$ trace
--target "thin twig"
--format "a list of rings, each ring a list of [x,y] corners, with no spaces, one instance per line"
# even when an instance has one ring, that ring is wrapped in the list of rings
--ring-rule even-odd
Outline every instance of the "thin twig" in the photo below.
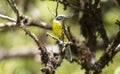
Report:
[[[19,12],[17,7],[14,1],[15,0],[7,0],[9,4],[13,10],[16,14],[16,16],[19,16]]]
[[[53,27],[49,24],[45,22],[38,20],[33,20],[29,18],[28,19],[28,23],[24,25],[29,26],[34,26],[41,27],[42,28],[51,30],[52,28]],[[0,18],[10,21],[12,22],[0,23],[0,27],[12,27],[16,25],[16,23],[15,25],[16,19],[13,18],[2,14],[0,14]]]
[[[14,1],[15,0],[7,0],[11,7],[15,13],[17,17],[16,25],[17,23],[19,28],[20,26],[22,30],[23,29],[26,33],[27,34],[33,39],[38,46],[39,48],[42,52],[46,51],[45,48],[46,47],[44,47],[40,44],[38,38],[33,34],[35,33],[33,33],[28,29],[26,28],[25,24],[27,24],[29,19],[27,17],[23,16],[21,18],[21,14],[20,16],[19,11]]]
[[[1,14],[0,13],[0,18],[2,18],[12,22],[16,22],[16,20],[15,19],[5,15]]]
[[[63,1],[59,0],[58,1],[60,2],[58,3],[65,4],[68,6],[74,9],[81,11],[83,11],[83,9],[81,9],[77,6],[66,1],[65,3]]]
[[[52,26],[49,24],[45,22],[36,20],[27,20],[30,21],[26,24],[24,25],[28,26],[32,26],[39,27],[45,29],[52,30]],[[0,23],[0,28],[5,27],[11,27],[16,26],[16,22],[6,22],[4,23]]]
[[[16,23],[14,22],[9,22],[5,23],[0,23],[0,28],[8,27],[12,27],[16,26]]]
[[[57,17],[58,13],[58,10],[59,4],[58,0],[57,1],[56,9],[56,13],[55,17]]]
[[[35,26],[40,27],[46,29],[52,30],[52,26],[49,24],[45,22],[38,20],[32,20],[28,19],[29,22],[25,25],[30,26]]]
[[[46,35],[51,37],[55,40],[59,42],[62,41],[60,39],[54,36],[47,32],[47,34]]]
[[[120,44],[115,48],[115,52],[116,52],[120,51]]]
[[[40,45],[39,42],[38,38],[36,37],[34,33],[33,33],[28,29],[24,26],[21,27],[26,33],[27,34],[32,38],[33,38],[37,45],[39,46]]]
[[[54,36],[47,32],[47,35],[51,37],[55,40],[59,42],[59,44],[63,45],[64,46],[68,45],[72,45],[73,43],[69,41],[68,42],[64,42],[64,41]]]

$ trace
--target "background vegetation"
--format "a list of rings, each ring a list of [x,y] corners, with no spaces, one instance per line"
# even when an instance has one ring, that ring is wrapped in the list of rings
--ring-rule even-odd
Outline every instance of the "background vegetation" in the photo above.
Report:
[[[40,69],[42,65],[40,61],[38,59],[40,59],[41,58],[37,58],[37,60],[36,61],[36,57],[31,56],[23,57],[20,56],[20,57],[9,58],[5,58],[1,60],[0,61],[0,74],[42,74],[42,71],[41,73]],[[18,51],[22,49],[22,50],[26,51],[26,49],[29,49],[31,51],[36,51],[37,49],[36,45],[32,39],[28,36],[20,29],[14,27],[12,28],[6,27],[8,28],[0,28],[0,49],[6,50],[8,51],[13,49]],[[56,4],[56,2],[49,0],[15,0],[19,9],[26,15],[33,19],[36,19],[41,20],[50,24],[51,24],[53,17],[50,11],[55,12]],[[119,28],[115,23],[116,19],[120,19],[120,8],[115,0],[102,0],[101,7],[102,5],[102,12],[103,16],[102,16],[104,23],[105,28],[107,31],[108,37],[111,38],[116,34],[119,29]],[[81,70],[81,67],[76,63],[70,63],[66,60],[64,60],[60,67],[57,68],[56,74],[84,74],[84,70]],[[45,36],[45,33],[48,32],[52,33],[52,31],[48,30],[44,30],[44,29],[31,26],[29,27],[38,37],[39,38],[43,38],[40,40],[44,40],[42,42],[46,45],[50,44],[54,44],[55,42],[54,40]],[[120,57],[119,59],[120,53],[118,53],[113,60],[113,63],[111,63],[103,69],[103,73],[101,74],[114,74],[114,72],[119,68],[120,70]],[[68,20],[66,23],[70,25],[72,29],[71,30],[78,39],[83,40],[84,40],[83,36],[78,34],[80,34],[79,30],[79,26],[78,23],[75,23],[79,20],[75,20],[73,16],[72,18],[68,19]],[[3,14],[13,17],[15,17],[15,14],[14,14],[6,0],[1,0],[0,3],[0,13]],[[73,14],[75,12],[69,7],[66,11],[63,9],[63,5],[59,5],[58,12],[60,14],[64,14],[69,16]],[[102,49],[98,49],[96,54],[97,56],[98,59],[100,55],[102,55],[103,50]],[[70,3],[76,4],[75,0],[69,0]],[[0,19],[0,23],[5,22],[7,22],[7,20]],[[82,11],[78,14],[82,15]],[[101,41],[99,38],[97,39]],[[1,53],[0,56],[2,56]],[[120,72],[118,73],[120,74]]]

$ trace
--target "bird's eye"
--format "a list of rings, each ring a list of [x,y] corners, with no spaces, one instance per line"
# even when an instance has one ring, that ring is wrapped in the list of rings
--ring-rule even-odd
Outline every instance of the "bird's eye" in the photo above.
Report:
[[[63,18],[64,17],[60,16],[55,19],[57,20],[62,20]]]

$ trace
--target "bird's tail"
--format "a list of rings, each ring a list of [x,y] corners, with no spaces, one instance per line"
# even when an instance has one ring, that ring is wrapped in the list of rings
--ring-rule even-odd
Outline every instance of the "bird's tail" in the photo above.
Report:
[[[66,54],[68,61],[72,62],[73,58],[72,57],[71,49],[69,45],[66,47]]]

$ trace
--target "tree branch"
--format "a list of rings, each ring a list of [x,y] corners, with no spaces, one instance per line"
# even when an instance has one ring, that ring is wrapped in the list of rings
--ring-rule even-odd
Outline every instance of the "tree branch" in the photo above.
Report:
[[[8,20],[12,22],[16,22],[16,20],[15,19],[5,15],[1,14],[0,13],[0,18],[2,18]]]
[[[24,25],[29,26],[34,26],[42,28],[51,30],[52,28],[53,27],[49,24],[45,22],[38,20],[33,20],[29,18],[26,16],[27,18],[27,23]],[[10,21],[12,22],[0,23],[0,27],[11,27],[16,26],[16,25],[15,21],[16,23],[16,19],[10,17],[2,14],[0,14],[0,18]]]
[[[115,39],[114,40],[109,46],[100,58],[91,68],[94,73],[92,74],[101,73],[102,69],[107,65],[108,65],[109,62],[112,61],[113,57],[117,54],[120,49],[118,50],[120,42],[120,31],[119,31]]]
[[[74,9],[78,10],[83,11],[83,9],[81,9],[77,6],[68,2],[69,1],[66,1],[62,0],[64,1],[59,0],[57,1],[65,6],[65,7],[68,6]],[[64,7],[64,9],[65,9],[65,8]]]
[[[0,28],[8,27],[12,27],[16,26],[16,23],[14,22],[9,22],[5,23],[0,23]]]
[[[17,18],[20,14],[18,9],[14,1],[15,0],[7,0],[9,4],[14,12],[15,13],[16,13]]]

